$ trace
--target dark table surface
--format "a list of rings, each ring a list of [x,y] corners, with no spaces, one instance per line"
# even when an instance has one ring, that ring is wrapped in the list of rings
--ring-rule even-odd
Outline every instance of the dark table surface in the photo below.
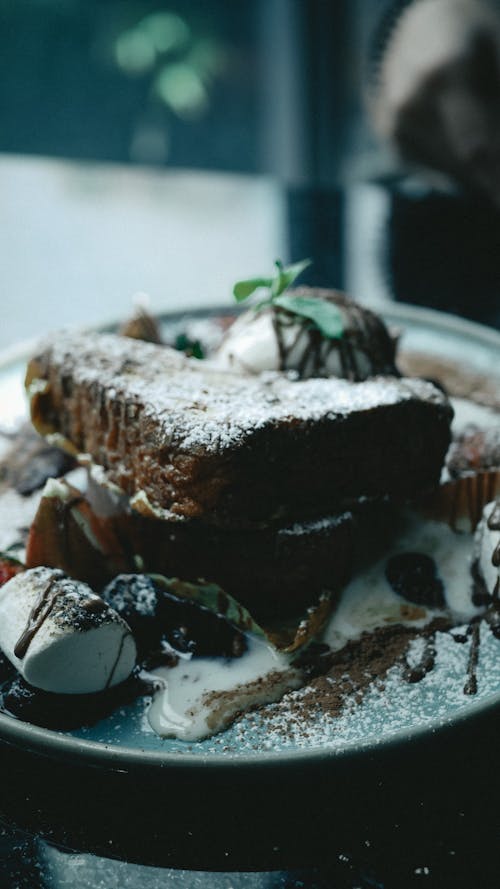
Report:
[[[232,770],[204,781],[202,794],[188,770],[162,776],[146,772],[109,772],[48,760],[5,745],[0,748],[2,784],[0,803],[0,886],[11,887],[132,887],[254,887],[353,889],[357,887],[482,887],[498,887],[498,842],[500,823],[497,804],[500,788],[497,751],[500,714],[489,714],[391,748],[348,758],[343,772],[332,777],[323,763],[306,766],[286,781],[278,769],[256,783],[255,774]]]
[[[151,775],[106,774],[40,758],[6,745],[0,747],[0,887],[146,887],[173,887],[338,889],[360,887],[499,887],[498,858],[500,778],[497,749],[500,718],[489,716],[432,738],[352,763],[340,780],[306,770],[291,782],[270,775],[266,784],[255,787],[250,774],[215,784],[202,800],[187,773],[158,783]],[[443,195],[403,182],[359,182],[345,189],[286,188],[268,179],[212,175],[133,172],[110,168],[61,164],[42,167],[29,161],[29,174],[43,191],[43,183],[66,181],[51,205],[61,231],[70,219],[80,219],[83,203],[98,227],[88,233],[85,250],[93,272],[85,264],[82,287],[92,286],[92,311],[77,297],[68,308],[60,272],[39,277],[40,245],[34,246],[42,219],[33,211],[33,224],[16,240],[17,259],[10,260],[10,281],[20,303],[8,296],[6,343],[51,327],[60,307],[66,322],[103,322],[126,311],[130,291],[164,287],[153,307],[166,310],[229,300],[230,281],[254,273],[268,274],[273,257],[314,259],[306,283],[341,287],[374,306],[395,298],[455,312],[499,327],[500,219],[488,205],[458,193]],[[122,267],[129,235],[118,232],[119,250],[97,250],[103,217],[108,227],[122,214],[125,201],[137,206],[136,262],[125,294]],[[163,225],[182,247],[184,261],[169,265],[150,229]],[[192,220],[210,220],[210,238],[203,239],[203,226],[197,226],[195,261],[186,243]],[[67,244],[66,273],[74,275],[81,243]],[[41,287],[52,312],[32,314]],[[31,271],[20,263],[32,243],[34,257]],[[141,249],[146,282],[140,282]],[[2,211],[9,226],[9,202]]]

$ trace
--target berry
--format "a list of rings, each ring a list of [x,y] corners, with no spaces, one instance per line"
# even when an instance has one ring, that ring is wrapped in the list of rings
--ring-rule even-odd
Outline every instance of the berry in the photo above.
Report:
[[[24,570],[22,565],[15,560],[7,556],[0,556],[0,587],[1,587],[17,574]]]

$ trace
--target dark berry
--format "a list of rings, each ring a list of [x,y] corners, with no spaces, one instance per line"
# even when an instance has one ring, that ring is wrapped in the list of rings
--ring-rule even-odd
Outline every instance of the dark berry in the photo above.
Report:
[[[178,597],[167,590],[163,590],[159,606],[159,614],[162,630],[162,637],[177,651],[200,657],[240,657],[246,649],[245,636],[223,617],[194,601]]]
[[[445,605],[444,588],[442,580],[438,577],[435,561],[430,556],[420,553],[408,552],[393,556],[387,561],[385,572],[387,580],[396,593],[411,602],[417,604],[435,608],[443,608]]]
[[[59,730],[77,728],[95,723],[108,716],[119,707],[130,703],[139,696],[151,693],[151,688],[133,674],[127,681],[108,690],[93,694],[57,694],[37,689],[27,683],[18,675],[5,685],[0,696],[0,705],[2,710],[20,720],[48,728]]]
[[[2,652],[0,652],[0,683],[4,683],[4,682],[12,677],[16,672],[15,668]]]
[[[159,645],[162,633],[158,614],[159,598],[163,593],[159,593],[152,579],[146,575],[139,574],[129,575],[122,574],[118,576],[106,586],[102,593],[102,598],[129,624],[141,655]]]
[[[194,601],[177,596],[164,585],[156,584],[149,575],[119,575],[102,591],[102,596],[127,622],[130,626],[142,657],[160,649],[163,640],[176,651],[194,656],[217,657],[238,657],[247,649],[244,635],[223,617]]]

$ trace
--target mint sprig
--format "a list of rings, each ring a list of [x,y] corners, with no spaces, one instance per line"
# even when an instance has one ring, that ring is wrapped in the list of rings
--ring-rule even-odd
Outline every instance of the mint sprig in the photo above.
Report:
[[[257,277],[240,281],[233,286],[233,294],[237,302],[244,302],[258,290],[266,289],[269,293],[253,304],[255,309],[259,310],[267,306],[273,306],[311,322],[321,333],[326,339],[340,339],[344,331],[342,312],[339,307],[332,303],[316,297],[299,296],[284,293],[311,263],[309,258],[285,267],[280,260],[275,260],[276,272],[273,277]]]
[[[277,306],[292,314],[310,320],[326,339],[341,339],[343,332],[343,320],[341,311],[338,306],[321,299],[285,294],[273,299],[273,305]]]
[[[236,283],[233,288],[233,294],[237,302],[242,302],[252,295],[256,290],[264,288],[269,291],[268,295],[261,300],[255,307],[259,308],[263,305],[267,305],[287,289],[311,263],[311,260],[307,259],[285,267],[280,260],[276,260],[275,264],[277,271],[272,277],[259,277],[243,280]]]
[[[185,353],[189,357],[191,357],[202,360],[205,356],[203,348],[199,340],[194,340],[190,338],[184,333],[179,333],[175,340],[174,348]]]

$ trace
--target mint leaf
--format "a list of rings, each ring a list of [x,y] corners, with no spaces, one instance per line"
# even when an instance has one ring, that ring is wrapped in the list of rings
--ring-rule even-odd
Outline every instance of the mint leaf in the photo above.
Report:
[[[283,293],[299,276],[305,269],[311,265],[311,259],[306,259],[285,267],[278,259],[275,263],[278,273],[273,280],[272,289],[272,296],[276,297]]]
[[[267,288],[269,291],[269,297],[257,305],[258,309],[272,301],[286,290],[307,267],[311,264],[311,260],[307,259],[285,267],[280,260],[276,260],[275,264],[277,271],[273,277],[269,278],[259,277],[243,280],[236,283],[233,288],[233,294],[237,302],[242,302],[252,295],[255,291],[261,288]]]
[[[243,280],[236,283],[233,288],[233,294],[237,302],[242,302],[254,293],[258,288],[271,288],[274,280],[270,278],[254,278],[252,279]]]
[[[319,329],[323,336],[329,339],[340,339],[343,334],[343,320],[342,313],[338,306],[321,299],[290,295],[285,294],[276,297],[273,301],[274,305],[291,313],[310,320]]]
[[[203,348],[199,340],[192,340],[184,333],[180,333],[176,338],[174,346],[176,350],[184,352],[189,357],[193,357],[201,360],[205,357]]]

